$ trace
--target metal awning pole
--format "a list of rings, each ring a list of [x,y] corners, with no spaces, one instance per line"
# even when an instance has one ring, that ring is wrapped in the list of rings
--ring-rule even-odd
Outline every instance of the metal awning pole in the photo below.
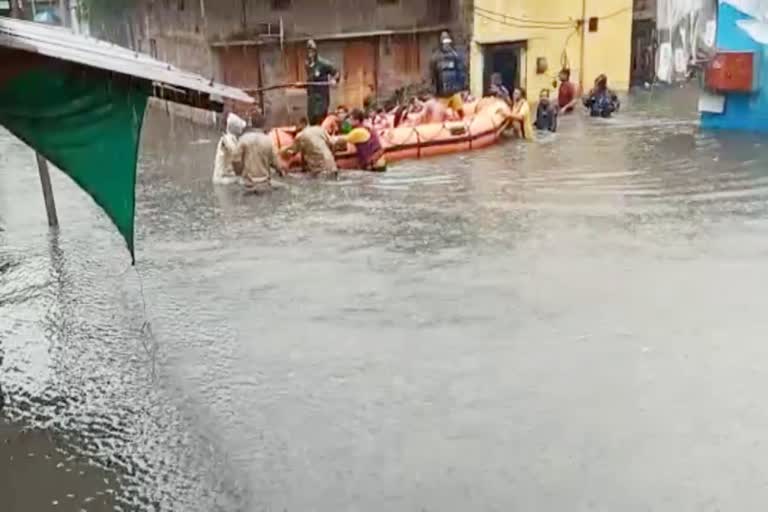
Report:
[[[48,163],[44,157],[38,153],[36,153],[37,164],[42,188],[48,221],[49,227],[58,227],[58,220],[55,202],[50,177]]]
[[[58,220],[48,166],[46,159],[40,154],[36,152],[36,158],[42,189],[46,210],[49,227],[58,227]],[[20,18],[20,14],[19,10],[14,10],[12,14],[16,18]],[[16,4],[17,0],[12,0],[12,5]]]

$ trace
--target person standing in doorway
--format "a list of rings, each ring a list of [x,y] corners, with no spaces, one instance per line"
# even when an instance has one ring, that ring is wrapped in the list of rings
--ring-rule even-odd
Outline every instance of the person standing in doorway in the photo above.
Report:
[[[307,116],[311,125],[320,125],[327,115],[330,103],[330,85],[336,83],[339,78],[339,73],[332,63],[318,56],[317,45],[314,40],[308,40],[307,45],[306,75],[309,83],[307,86]]]
[[[432,80],[436,95],[447,107],[452,109],[460,118],[464,118],[464,106],[461,93],[466,89],[466,83],[467,75],[465,62],[455,49],[450,34],[446,31],[441,34],[440,48],[433,54],[431,65]]]
[[[502,75],[499,73],[493,73],[491,76],[491,84],[489,90],[489,95],[503,100],[504,101],[509,104],[511,104],[511,98],[510,93],[508,89],[503,83]]]
[[[570,81],[571,73],[570,69],[564,67],[559,74],[560,85],[558,91],[558,104],[561,114],[567,114],[572,113],[579,100],[580,94],[577,85]]]

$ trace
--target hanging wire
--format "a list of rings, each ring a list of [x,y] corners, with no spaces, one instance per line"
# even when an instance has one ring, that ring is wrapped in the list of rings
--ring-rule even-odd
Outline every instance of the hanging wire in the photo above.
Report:
[[[567,30],[574,26],[575,22],[570,22],[566,25],[531,24],[527,24],[495,18],[491,16],[484,14],[481,12],[475,12],[475,15],[480,18],[495,22],[503,25],[516,28],[531,29],[556,30]]]
[[[562,51],[561,56],[561,69],[570,69],[570,63],[567,50],[570,42],[574,35],[578,34],[581,27],[581,23],[578,23],[574,30],[569,34],[565,40]]]
[[[481,15],[501,17],[505,20],[509,19],[522,24],[546,25],[551,26],[572,26],[577,20],[572,19],[560,21],[548,20],[540,20],[528,18],[522,18],[476,6],[475,11]],[[631,11],[633,7],[625,7],[618,10],[602,16],[597,16],[596,18],[603,20],[612,18],[620,15],[627,11]]]
[[[502,25],[505,25],[509,27],[520,28],[530,28],[548,30],[567,30],[572,27],[576,22],[570,22],[566,25],[552,25],[540,24],[529,22],[525,24],[513,21],[507,21],[504,19],[499,19],[492,16],[504,16],[502,15],[488,15],[478,11],[475,11],[475,16],[489,21],[493,21]]]
[[[540,20],[518,17],[476,6],[474,11],[477,11],[488,16],[496,16],[504,18],[504,19],[525,24],[543,25],[560,26],[573,26],[573,20],[554,21],[552,20]]]
[[[612,18],[620,15],[624,13],[625,12],[632,10],[632,7],[626,7],[621,9],[620,9],[607,15],[601,16],[597,18],[603,20],[604,20]]]

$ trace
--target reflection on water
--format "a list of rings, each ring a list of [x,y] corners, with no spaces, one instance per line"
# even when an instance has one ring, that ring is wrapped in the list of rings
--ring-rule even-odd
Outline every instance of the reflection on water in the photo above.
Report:
[[[760,392],[768,382],[762,296],[768,250],[768,159],[763,138],[699,133],[691,110],[696,99],[682,90],[636,97],[614,120],[566,119],[560,132],[531,145],[511,143],[473,154],[400,164],[384,175],[353,173],[333,182],[292,179],[288,191],[259,199],[209,184],[215,134],[154,113],[146,124],[138,204],[138,274],[131,269],[121,240],[102,214],[59,172],[53,177],[62,230],[48,235],[32,154],[7,135],[0,135],[0,378],[4,396],[0,472],[13,472],[17,489],[38,489],[51,510],[67,510],[67,495],[85,510],[249,510],[748,510],[768,500],[761,477],[768,469],[763,436],[768,420]],[[22,456],[29,442],[52,458],[31,457],[25,474],[4,461]],[[58,479],[57,464],[73,456],[73,479]],[[141,326],[151,321],[154,342]],[[24,475],[42,475],[31,484]]]

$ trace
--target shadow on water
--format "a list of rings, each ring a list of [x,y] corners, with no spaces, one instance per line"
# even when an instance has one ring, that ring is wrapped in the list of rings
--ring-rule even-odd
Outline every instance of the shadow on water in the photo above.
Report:
[[[760,392],[768,382],[764,336],[768,324],[761,309],[768,239],[768,162],[761,137],[700,133],[694,116],[695,95],[683,90],[641,92],[629,98],[621,115],[612,120],[564,119],[559,134],[543,136],[537,144],[509,143],[467,155],[404,163],[383,175],[348,173],[338,181],[291,180],[287,191],[256,199],[209,183],[216,133],[151,112],[144,133],[138,198],[137,273],[130,268],[121,240],[101,213],[58,172],[53,175],[62,229],[48,238],[32,154],[10,136],[0,134],[0,382],[5,400],[0,417],[0,497],[15,491],[16,501],[2,501],[2,510],[252,510],[690,510],[746,510],[768,500],[759,475],[768,470],[762,440],[768,420]]]

